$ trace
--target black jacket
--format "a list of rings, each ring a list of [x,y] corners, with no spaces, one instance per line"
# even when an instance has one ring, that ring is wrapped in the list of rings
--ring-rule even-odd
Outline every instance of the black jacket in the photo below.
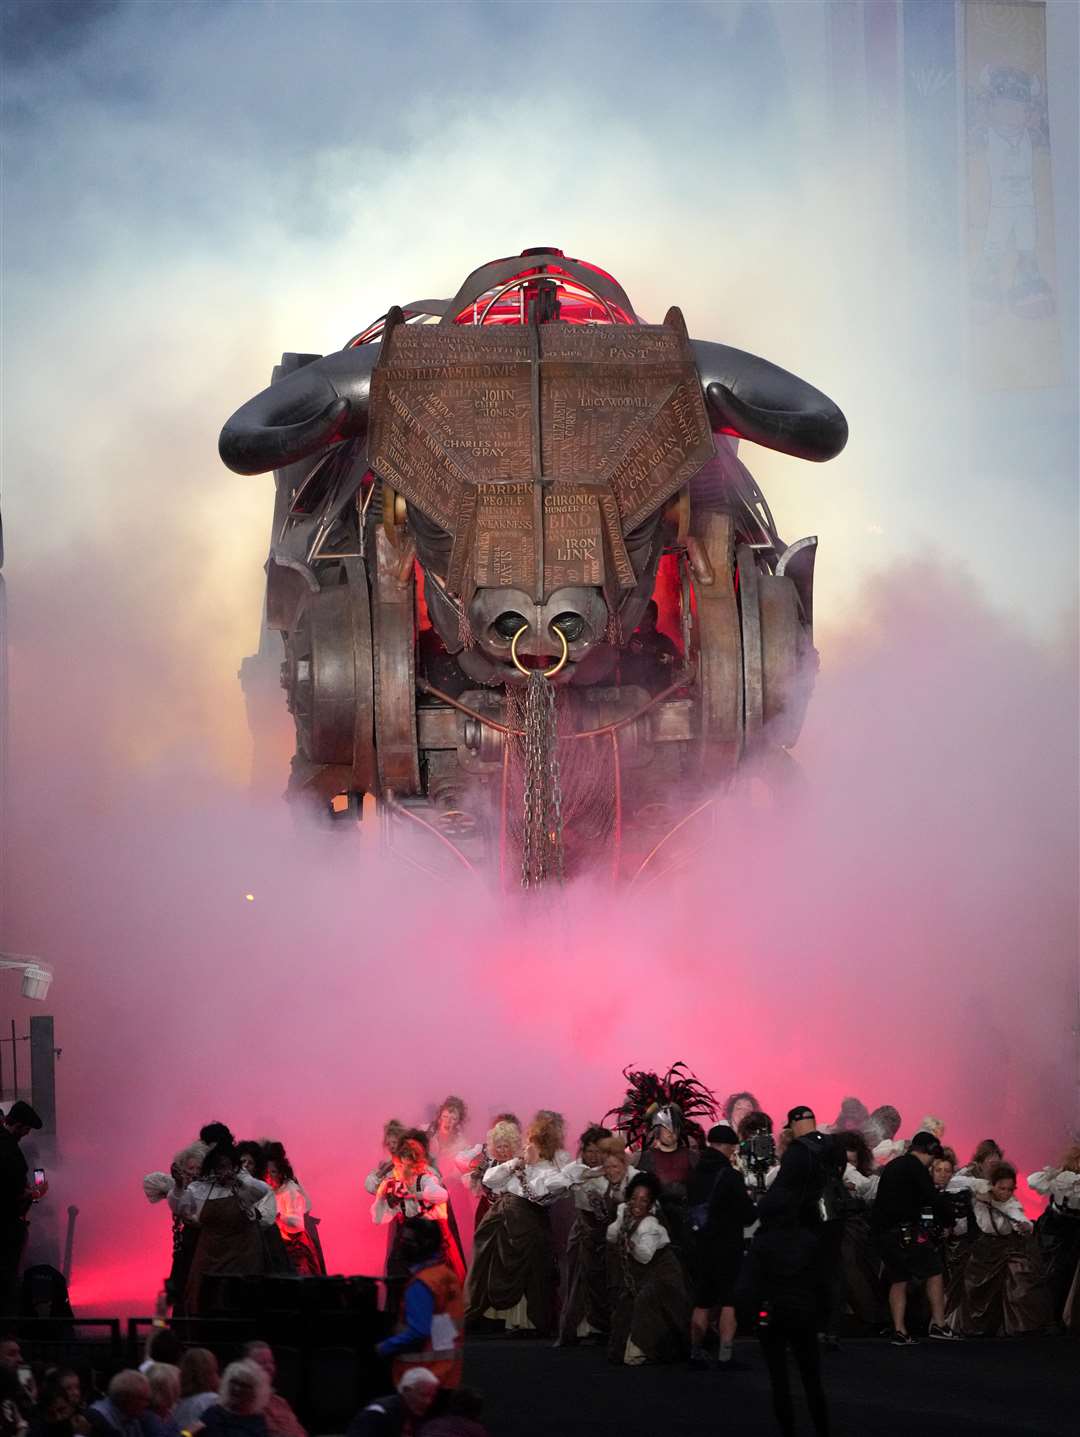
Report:
[[[707,1205],[707,1219],[700,1235],[713,1242],[730,1243],[741,1251],[744,1229],[756,1221],[756,1211],[741,1175],[722,1152],[707,1147],[701,1154],[697,1166],[690,1176],[687,1197],[690,1214],[700,1207]]]
[[[28,1166],[17,1138],[0,1121],[0,1224],[6,1225],[25,1216],[30,1206],[30,1199],[25,1195],[28,1184]]]
[[[907,1153],[892,1160],[882,1169],[876,1196],[871,1211],[871,1226],[876,1231],[885,1231],[906,1223],[917,1223],[922,1212],[929,1208],[937,1220],[948,1226],[951,1215],[951,1207],[935,1189],[929,1168],[913,1153]]]

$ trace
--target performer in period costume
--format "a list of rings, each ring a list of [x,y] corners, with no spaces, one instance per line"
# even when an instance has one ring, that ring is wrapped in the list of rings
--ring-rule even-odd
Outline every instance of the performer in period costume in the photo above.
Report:
[[[1035,1235],[1048,1276],[1055,1319],[1063,1322],[1068,1297],[1080,1270],[1080,1143],[1074,1143],[1066,1151],[1057,1167],[1050,1166],[1028,1176],[1028,1183],[1032,1190],[1049,1199],[1047,1206],[1035,1224]]]
[[[372,1220],[378,1224],[392,1224],[392,1237],[388,1253],[386,1272],[388,1278],[404,1281],[408,1276],[408,1267],[399,1250],[402,1225],[408,1218],[420,1216],[437,1223],[443,1234],[446,1260],[464,1281],[465,1265],[461,1250],[452,1233],[448,1219],[448,1193],[440,1178],[431,1170],[426,1147],[426,1136],[421,1130],[411,1129],[399,1140],[390,1173],[379,1182],[372,1208]]]
[[[275,1212],[264,1203],[272,1195],[269,1186],[241,1170],[236,1148],[224,1142],[212,1147],[203,1164],[199,1179],[171,1192],[167,1198],[174,1212],[186,1223],[198,1224],[198,1237],[187,1282],[186,1307],[189,1314],[207,1315],[210,1302],[203,1293],[204,1279],[211,1275],[253,1275],[265,1271],[265,1251],[259,1225],[273,1226]]]
[[[662,1212],[671,1240],[678,1246],[682,1242],[688,1181],[700,1154],[687,1144],[684,1130],[687,1119],[715,1118],[717,1107],[714,1095],[687,1070],[682,1062],[673,1065],[662,1078],[654,1072],[627,1069],[623,1071],[628,1085],[623,1103],[606,1115],[631,1146],[641,1150],[635,1164],[641,1171],[655,1174],[661,1185]]]
[[[1009,1336],[1045,1330],[1052,1324],[1052,1304],[1032,1226],[1015,1194],[1017,1173],[1009,1164],[999,1163],[989,1170],[988,1180],[977,1180],[973,1204],[978,1233],[965,1261],[951,1279],[946,1301],[952,1329],[964,1335]]]
[[[172,1224],[172,1257],[170,1271],[165,1283],[166,1297],[176,1318],[185,1315],[186,1292],[192,1261],[199,1236],[198,1224],[185,1221],[177,1212],[173,1203],[169,1202]],[[154,1203],[169,1199],[174,1192],[181,1193],[191,1183],[198,1180],[209,1149],[201,1140],[178,1152],[172,1161],[170,1173],[156,1172],[148,1174],[143,1178],[143,1190],[149,1202]]]
[[[554,1162],[558,1147],[558,1128],[547,1118],[530,1124],[523,1155],[489,1166],[482,1180],[492,1195],[492,1206],[475,1233],[473,1260],[466,1291],[466,1311],[468,1320],[501,1319],[507,1331],[533,1330],[540,1334],[551,1334],[555,1327],[557,1271],[549,1218],[550,1205],[569,1189],[570,1181]]]
[[[578,1159],[561,1169],[571,1183],[575,1213],[567,1244],[568,1283],[566,1300],[560,1316],[559,1345],[572,1345],[581,1337],[606,1336],[610,1325],[606,1232],[611,1219],[605,1197],[607,1186],[599,1143],[612,1136],[610,1129],[591,1124],[580,1137]]]
[[[301,1276],[316,1276],[325,1274],[325,1266],[315,1242],[308,1229],[308,1217],[311,1207],[310,1199],[296,1177],[282,1144],[272,1141],[266,1144],[265,1178],[274,1195],[276,1214],[276,1227],[284,1246],[291,1270]]]
[[[448,1192],[448,1221],[453,1239],[460,1251],[466,1252],[461,1233],[471,1234],[473,1225],[471,1207],[468,1198],[468,1190],[462,1182],[459,1155],[470,1147],[465,1132],[468,1110],[464,1100],[453,1094],[444,1099],[427,1131],[429,1162]]]
[[[687,1356],[691,1306],[683,1268],[672,1247],[668,1231],[658,1215],[660,1182],[652,1173],[640,1173],[628,1183],[625,1203],[621,1203],[607,1231],[607,1240],[617,1252],[621,1267],[621,1282],[612,1317],[608,1353],[611,1361],[628,1365],[678,1360]]]
[[[520,1122],[515,1114],[508,1112],[497,1115],[484,1143],[460,1150],[454,1160],[475,1201],[474,1232],[491,1206],[491,1193],[482,1180],[489,1167],[517,1156],[521,1148]]]

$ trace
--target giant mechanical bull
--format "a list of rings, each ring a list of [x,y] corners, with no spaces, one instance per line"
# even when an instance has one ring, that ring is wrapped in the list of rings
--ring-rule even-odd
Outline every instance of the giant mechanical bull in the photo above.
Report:
[[[269,387],[238,409],[221,431],[220,456],[237,473],[276,471],[277,494],[268,567],[266,622],[284,636],[283,680],[298,736],[290,788],[347,813],[368,795],[427,829],[466,862],[507,839],[515,691],[538,666],[559,688],[560,728],[567,744],[609,756],[576,765],[608,791],[617,853],[656,852],[696,792],[730,779],[744,755],[789,747],[799,734],[813,672],[812,587],[816,538],[783,544],[764,499],[735,452],[740,437],[810,461],[831,459],[847,442],[845,416],[823,393],[767,361],[720,344],[690,339],[677,308],[659,325],[642,323],[612,276],[549,248],[479,267],[451,301],[424,301],[393,309],[337,354],[284,354]],[[655,634],[653,596],[667,637]]]

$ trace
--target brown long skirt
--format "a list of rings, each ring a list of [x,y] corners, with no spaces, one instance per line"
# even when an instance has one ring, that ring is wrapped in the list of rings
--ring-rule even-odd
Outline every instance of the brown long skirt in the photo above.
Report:
[[[1029,1235],[1000,1236],[982,1233],[971,1245],[966,1257],[951,1274],[947,1295],[947,1306],[952,1327],[965,1335],[1010,1336],[1042,1331],[1050,1327],[1053,1317],[1051,1296],[1035,1240]]]
[[[657,1251],[649,1263],[642,1265],[630,1258],[623,1265],[623,1276],[616,1305],[612,1314],[608,1353],[610,1361],[624,1363],[634,1348],[649,1362],[679,1361],[688,1354],[691,1304],[683,1268],[672,1246]]]
[[[186,1306],[189,1314],[206,1315],[209,1305],[203,1295],[204,1279],[212,1275],[254,1275],[264,1271],[264,1253],[257,1220],[253,1219],[234,1195],[205,1201],[198,1213],[198,1238],[187,1283]]]
[[[524,1321],[514,1321],[514,1326],[528,1326],[545,1335],[554,1332],[558,1274],[553,1250],[547,1209],[507,1192],[494,1202],[475,1233],[472,1265],[466,1287],[466,1319],[475,1321],[493,1313],[507,1315],[524,1303]]]
[[[566,1301],[560,1317],[559,1336],[563,1344],[572,1342],[580,1335],[579,1330],[583,1324],[594,1332],[606,1334],[610,1326],[606,1230],[607,1218],[579,1209],[570,1231],[567,1247],[568,1280]]]

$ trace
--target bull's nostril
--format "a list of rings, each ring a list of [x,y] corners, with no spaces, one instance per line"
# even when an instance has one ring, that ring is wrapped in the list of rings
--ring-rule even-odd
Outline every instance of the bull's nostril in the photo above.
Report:
[[[561,633],[570,644],[580,639],[585,629],[585,620],[581,615],[570,612],[566,612],[558,615],[552,620],[551,627]]]
[[[515,611],[505,611],[496,617],[491,626],[498,637],[506,642],[510,641],[523,627],[527,627],[527,620],[519,613]]]

